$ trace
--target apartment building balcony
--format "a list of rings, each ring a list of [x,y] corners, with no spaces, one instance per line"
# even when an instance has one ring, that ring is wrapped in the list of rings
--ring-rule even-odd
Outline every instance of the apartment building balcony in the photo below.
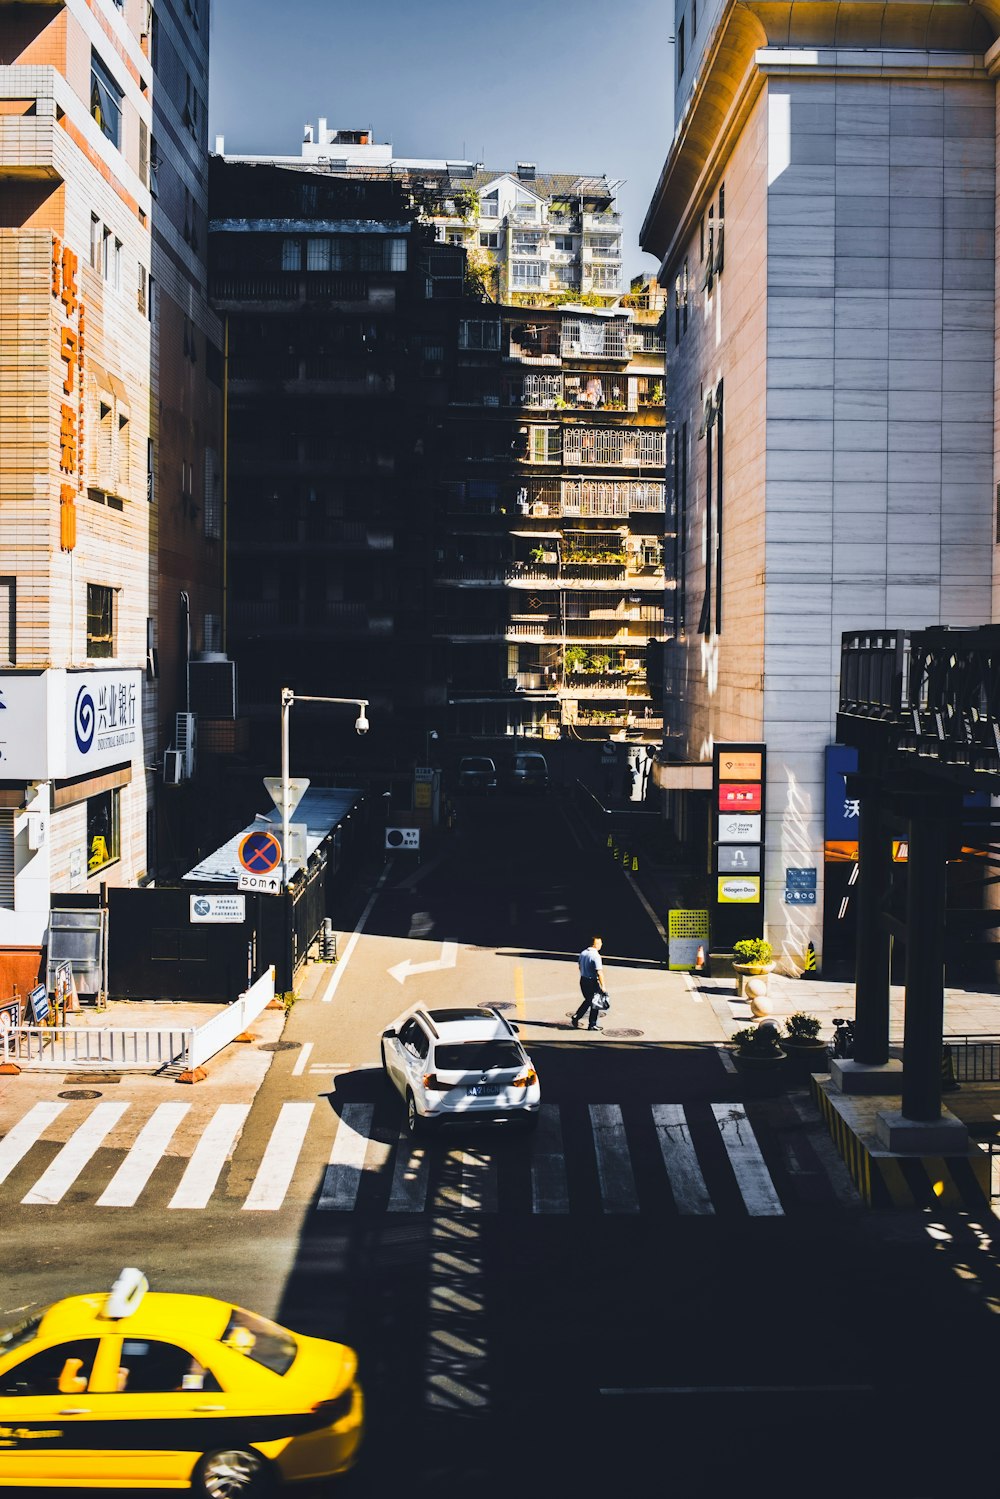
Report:
[[[580,707],[571,700],[563,700],[563,724],[571,724],[577,729],[594,729],[602,732],[617,729],[652,735],[661,733],[663,726],[662,714],[655,714],[644,710],[640,712],[621,707],[602,709],[590,707]]]
[[[504,573],[498,565],[483,563],[459,563],[446,560],[438,565],[435,576],[435,583],[461,587],[498,587],[506,581]]]
[[[362,275],[263,273],[259,274],[221,274],[213,276],[210,283],[210,297],[220,311],[237,311],[243,304],[250,303],[265,310],[268,305],[283,308],[290,304],[320,302],[333,308],[348,308],[359,303],[365,306],[367,312],[378,311],[391,312],[395,309],[395,286],[374,286],[369,277]]]
[[[608,673],[575,673],[567,674],[563,689],[566,694],[579,698],[594,699],[610,697],[632,701],[649,701],[649,690],[644,676],[637,676],[632,672]]]
[[[558,682],[552,677],[544,672],[532,671],[519,671],[513,679],[516,691],[530,694],[543,698],[557,698],[559,689]]]
[[[36,113],[36,100],[33,96],[20,99],[3,99],[4,113],[0,114],[0,180],[53,182],[62,180],[63,174],[55,161],[56,151],[54,109],[41,115]],[[13,109],[21,112],[8,113]]]
[[[582,216],[582,226],[584,233],[591,232],[620,232],[622,224],[622,214],[615,212],[604,212],[598,213],[584,212]]]

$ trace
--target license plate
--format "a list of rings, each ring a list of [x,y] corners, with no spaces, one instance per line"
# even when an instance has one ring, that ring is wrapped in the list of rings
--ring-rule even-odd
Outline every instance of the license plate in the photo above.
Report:
[[[477,1085],[472,1085],[467,1088],[467,1095],[471,1097],[498,1096],[500,1089],[498,1085],[481,1084]]]

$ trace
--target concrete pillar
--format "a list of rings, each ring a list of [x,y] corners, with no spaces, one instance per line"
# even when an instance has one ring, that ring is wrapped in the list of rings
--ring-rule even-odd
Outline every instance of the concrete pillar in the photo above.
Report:
[[[872,1066],[883,1066],[889,1058],[890,989],[890,937],[881,916],[892,875],[891,844],[882,825],[877,781],[852,777],[852,787],[859,792],[859,861],[857,903],[855,1062]]]
[[[941,1118],[941,1071],[944,992],[944,964],[947,831],[943,807],[933,806],[930,810],[922,809],[911,815],[909,831],[903,1080],[901,1111],[904,1121],[935,1121]]]

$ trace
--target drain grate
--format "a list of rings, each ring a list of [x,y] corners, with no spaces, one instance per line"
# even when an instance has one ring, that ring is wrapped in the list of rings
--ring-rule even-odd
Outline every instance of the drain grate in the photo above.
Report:
[[[265,1051],[276,1052],[297,1049],[301,1049],[301,1043],[297,1041],[285,1040],[280,1040],[276,1042],[262,1043],[258,1049]]]
[[[57,1095],[60,1099],[71,1100],[90,1100],[102,1097],[100,1090],[80,1088],[62,1091]]]
[[[70,1084],[88,1083],[99,1083],[103,1086],[118,1084],[122,1081],[121,1074],[107,1073],[96,1073],[92,1071],[82,1074],[66,1074],[63,1081]]]

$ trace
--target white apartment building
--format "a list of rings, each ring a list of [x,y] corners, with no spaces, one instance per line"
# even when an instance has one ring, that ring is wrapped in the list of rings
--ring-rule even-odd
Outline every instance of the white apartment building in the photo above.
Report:
[[[370,130],[330,129],[321,117],[316,129],[307,124],[299,157],[226,155],[223,137],[216,140],[216,152],[231,161],[265,161],[287,166],[327,167],[331,172],[404,178],[442,241],[461,245],[469,251],[471,265],[494,300],[509,303],[528,298],[559,300],[567,293],[588,294],[611,301],[628,291],[622,272],[621,223],[615,196],[619,183],[602,176],[539,172],[534,163],[517,163],[513,170],[496,170],[471,161],[396,157],[390,143],[376,143]]]

